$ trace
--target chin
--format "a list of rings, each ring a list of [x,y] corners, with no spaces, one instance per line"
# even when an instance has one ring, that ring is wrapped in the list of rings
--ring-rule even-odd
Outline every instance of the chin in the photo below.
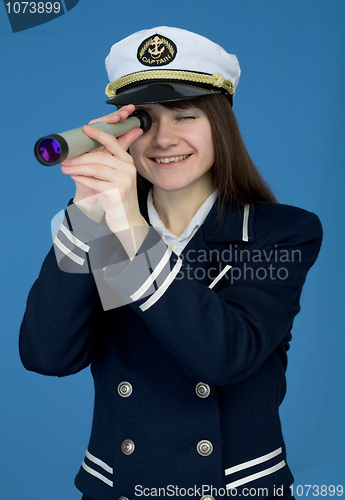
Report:
[[[160,189],[167,192],[179,191],[189,186],[191,184],[183,182],[175,181],[176,182],[172,182],[158,183],[153,185]]]

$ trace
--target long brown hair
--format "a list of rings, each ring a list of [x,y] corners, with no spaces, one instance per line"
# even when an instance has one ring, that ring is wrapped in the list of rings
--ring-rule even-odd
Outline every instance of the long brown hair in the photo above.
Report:
[[[210,121],[215,154],[215,163],[212,169],[214,183],[219,192],[218,199],[218,207],[221,211],[225,203],[237,207],[242,207],[247,204],[255,205],[263,203],[277,203],[276,198],[267,183],[258,170],[251,159],[241,136],[236,118],[229,101],[222,93],[211,96],[200,97],[194,99],[161,103],[161,105],[169,109],[184,109],[190,107],[197,107],[205,113]],[[138,174],[138,188],[147,193],[151,187],[151,183]]]

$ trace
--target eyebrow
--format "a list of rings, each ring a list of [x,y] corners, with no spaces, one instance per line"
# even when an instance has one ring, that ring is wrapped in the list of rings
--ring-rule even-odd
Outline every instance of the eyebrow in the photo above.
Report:
[[[162,106],[163,107],[169,111],[174,112],[174,111],[179,112],[185,112],[183,111],[189,112],[193,111],[194,112],[199,112],[202,114],[206,114],[203,110],[198,107],[192,105],[186,106],[181,106],[181,107],[177,105],[173,107],[165,107],[164,104],[158,103],[152,103],[153,105],[156,104],[161,104]],[[145,110],[150,111],[150,104],[144,105],[146,104],[138,104],[137,106],[136,104],[136,109],[141,109]]]
[[[135,108],[138,109],[145,109],[151,106],[149,105],[151,104],[139,104],[135,105]]]

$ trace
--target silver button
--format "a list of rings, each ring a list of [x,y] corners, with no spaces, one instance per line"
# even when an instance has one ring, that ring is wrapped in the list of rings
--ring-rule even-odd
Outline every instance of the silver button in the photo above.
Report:
[[[209,396],[210,392],[210,386],[206,384],[201,382],[197,384],[195,390],[197,395],[201,398],[206,398]]]
[[[128,497],[122,496],[121,496],[117,499],[120,500],[129,500]]]
[[[202,456],[207,456],[211,454],[213,450],[213,446],[211,442],[207,440],[201,440],[197,445],[197,452]]]
[[[130,455],[134,452],[135,448],[135,445],[133,441],[129,439],[127,439],[122,443],[121,448],[122,452],[126,455]]]
[[[201,497],[200,500],[215,500],[213,496],[209,495],[205,495]]]
[[[129,382],[125,381],[122,381],[118,386],[118,393],[120,396],[125,398],[130,396],[132,393],[132,386]]]

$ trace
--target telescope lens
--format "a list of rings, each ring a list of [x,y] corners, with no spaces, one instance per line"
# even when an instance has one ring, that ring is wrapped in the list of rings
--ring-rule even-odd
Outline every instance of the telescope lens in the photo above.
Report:
[[[61,153],[60,145],[59,144],[55,139],[47,138],[40,143],[39,148],[40,155],[45,161],[46,162],[53,165],[53,164],[57,163],[60,157]]]

